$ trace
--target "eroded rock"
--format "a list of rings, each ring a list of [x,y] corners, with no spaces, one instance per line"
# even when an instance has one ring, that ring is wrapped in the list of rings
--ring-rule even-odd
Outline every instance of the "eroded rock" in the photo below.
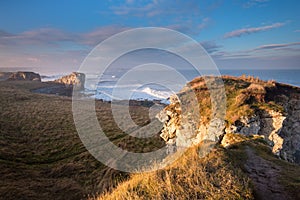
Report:
[[[300,164],[300,93],[299,96],[297,96],[292,99],[287,103],[286,108],[287,115],[282,128],[279,134],[280,137],[283,138],[283,146],[281,151],[280,152],[280,156],[289,161],[292,162]]]
[[[229,90],[235,94],[230,97],[231,105],[226,109],[236,109],[231,114],[236,116],[226,116],[228,120],[225,128],[224,120],[216,114],[216,110],[212,109],[210,120],[205,120],[209,116],[200,116],[192,109],[196,108],[196,104],[207,103],[211,102],[211,105],[216,105],[221,101],[226,101],[222,99],[216,102],[206,100],[210,97],[204,96],[207,89],[203,88],[203,79],[199,78],[192,81],[190,85],[200,97],[200,101],[195,103],[189,96],[189,86],[183,88],[184,93],[183,102],[179,101],[182,96],[171,96],[170,103],[157,117],[164,125],[160,136],[165,140],[168,147],[168,153],[173,152],[182,147],[186,147],[197,144],[203,141],[209,141],[214,143],[219,142],[225,147],[229,147],[231,144],[230,138],[237,138],[227,135],[237,133],[246,136],[252,136],[241,138],[241,141],[247,138],[264,138],[270,146],[274,154],[290,162],[296,163],[300,164],[300,89],[295,87],[276,83],[271,81],[265,82],[257,79],[251,80],[227,77],[227,84],[232,84]],[[243,114],[239,114],[239,108],[247,109],[249,110],[242,110]],[[215,91],[210,91],[210,93],[219,92],[216,87]],[[181,107],[181,103],[187,102],[185,106]],[[233,141],[235,143],[240,141]]]
[[[72,87],[74,89],[78,90],[82,90],[84,89],[85,79],[85,74],[76,72],[74,72],[69,75],[65,76],[64,76],[61,78],[54,81],[55,82],[65,84],[66,87]]]

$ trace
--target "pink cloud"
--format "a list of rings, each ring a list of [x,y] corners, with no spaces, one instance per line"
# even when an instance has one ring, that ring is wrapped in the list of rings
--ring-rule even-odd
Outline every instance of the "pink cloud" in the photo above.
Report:
[[[257,27],[246,28],[235,30],[231,32],[225,34],[224,37],[225,38],[241,37],[241,36],[245,35],[249,35],[249,34],[261,32],[270,30],[281,27],[285,25],[285,23],[273,23],[275,24],[265,26]]]

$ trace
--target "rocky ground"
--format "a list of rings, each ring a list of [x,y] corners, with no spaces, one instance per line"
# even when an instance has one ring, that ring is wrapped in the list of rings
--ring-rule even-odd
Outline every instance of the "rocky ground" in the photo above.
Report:
[[[247,160],[245,164],[246,173],[248,174],[251,179],[254,186],[255,196],[258,199],[270,199],[275,200],[292,199],[289,195],[285,190],[285,189],[277,180],[280,175],[280,171],[283,170],[279,166],[275,165],[271,162],[266,160],[259,156],[255,154],[254,150],[247,146],[246,148]]]

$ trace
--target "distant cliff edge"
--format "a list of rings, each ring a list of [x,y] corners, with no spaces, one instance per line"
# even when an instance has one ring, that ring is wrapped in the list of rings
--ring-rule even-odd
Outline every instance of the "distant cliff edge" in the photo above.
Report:
[[[37,89],[31,91],[37,93],[52,94],[64,96],[72,96],[73,89],[79,91],[84,90],[85,78],[85,74],[76,72],[73,72],[69,75],[67,75],[53,81],[49,81],[45,82],[45,86]]]
[[[85,79],[85,74],[76,72],[73,72],[69,75],[63,76],[62,78],[54,80],[54,82],[58,83],[62,83],[63,84],[67,87],[72,87],[74,89],[78,90],[82,90],[84,89]]]
[[[41,82],[41,78],[39,74],[37,73],[25,71],[20,71],[16,72],[0,72],[0,80],[15,81],[36,81]]]

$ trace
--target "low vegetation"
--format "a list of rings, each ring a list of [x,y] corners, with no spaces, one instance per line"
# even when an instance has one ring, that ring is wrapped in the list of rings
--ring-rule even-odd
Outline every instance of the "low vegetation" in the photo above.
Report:
[[[247,137],[236,134],[228,134],[230,145],[225,148],[219,145],[203,158],[202,153],[208,143],[203,143],[198,146],[189,148],[177,161],[163,169],[157,171],[130,175],[107,167],[102,164],[90,155],[81,142],[76,131],[72,114],[72,101],[70,97],[32,93],[31,90],[46,87],[47,83],[17,81],[5,82],[0,82],[0,172],[1,176],[0,187],[0,199],[127,199],[256,199],[255,189],[244,164],[250,159],[247,149],[251,149],[259,157],[271,163],[270,167],[280,168],[278,176],[278,182],[290,196],[293,199],[300,199],[298,192],[300,185],[300,167],[281,160],[274,156],[265,141],[260,137]],[[265,91],[273,91],[275,83],[271,81],[266,82],[250,77],[245,76],[241,78],[223,77],[227,99],[227,110],[226,117],[227,125],[232,124],[242,116],[251,116],[259,109],[266,110],[270,109],[280,112],[284,112],[283,106],[277,103],[273,96],[265,96]],[[101,126],[109,139],[116,145],[129,151],[138,152],[149,152],[160,148],[165,145],[163,140],[159,137],[159,133],[150,139],[138,139],[130,136],[115,123],[111,111],[111,106],[110,102],[97,101],[95,105],[97,117]],[[205,84],[200,83],[201,78],[197,78],[186,87],[179,96],[188,99],[186,94],[191,91],[196,91],[200,110],[200,119],[203,124],[210,120],[211,106],[210,94]],[[149,109],[154,102],[130,102],[130,113],[134,122],[142,127],[151,121],[149,117]],[[128,126],[124,128],[129,132],[137,129]]]
[[[203,143],[196,147],[192,147],[185,152],[184,155],[171,165],[163,169],[154,172],[131,175],[130,179],[119,184],[116,189],[111,192],[107,192],[98,196],[89,198],[93,200],[145,199],[239,199],[259,199],[252,182],[248,175],[246,167],[248,160],[254,159],[247,154],[246,148],[254,151],[257,156],[269,162],[265,170],[270,170],[276,168],[281,169],[274,179],[279,182],[273,183],[282,186],[282,193],[286,195],[286,199],[299,199],[299,195],[300,181],[299,183],[300,171],[299,166],[279,159],[273,155],[270,148],[262,138],[258,136],[251,136],[247,137],[239,134],[230,134],[229,136],[232,143],[227,149],[217,145],[209,154],[204,157],[200,156],[202,152],[208,144]],[[262,199],[269,199],[265,195]],[[261,179],[269,177],[261,177]]]
[[[125,179],[129,176],[124,173],[108,168],[92,157],[83,145],[78,136],[74,125],[71,106],[71,98],[61,96],[37,94],[30,92],[31,90],[47,86],[47,83],[16,81],[7,82],[0,82],[0,172],[1,176],[0,187],[0,199],[81,199],[104,190],[110,189],[120,181]],[[164,145],[163,141],[157,136],[149,140],[142,140],[136,141],[118,128],[113,119],[110,110],[110,103],[98,101],[96,104],[96,113],[103,128],[111,140],[117,145],[126,149],[139,152],[148,151],[158,148]],[[136,105],[131,111],[132,117],[137,124],[142,125],[149,123],[148,107]]]
[[[240,77],[222,76],[222,77],[226,95],[226,114],[225,118],[229,125],[234,123],[234,122],[242,117],[252,116],[258,109],[258,108],[268,110],[272,109],[283,113],[283,108],[281,105],[274,103],[273,98],[266,98],[266,91],[271,89],[275,87],[275,81],[263,81],[253,77],[244,75]],[[195,93],[198,99],[201,122],[205,124],[209,122],[211,118],[211,110],[212,106],[210,92],[211,92],[208,88],[203,77],[198,77],[189,83],[188,86],[183,89],[179,95],[179,98],[184,102],[190,102],[189,98],[189,94],[191,91]],[[264,100],[267,99],[267,102]]]
[[[202,144],[197,147],[189,148],[176,162],[164,169],[153,172],[132,175],[132,176],[129,180],[122,183],[111,193],[107,193],[95,199],[99,200],[136,199],[213,199],[253,199],[252,190],[249,178],[247,178],[240,168],[235,168],[228,156],[227,150],[220,147],[212,150],[206,157],[202,158],[199,155],[206,144]]]

